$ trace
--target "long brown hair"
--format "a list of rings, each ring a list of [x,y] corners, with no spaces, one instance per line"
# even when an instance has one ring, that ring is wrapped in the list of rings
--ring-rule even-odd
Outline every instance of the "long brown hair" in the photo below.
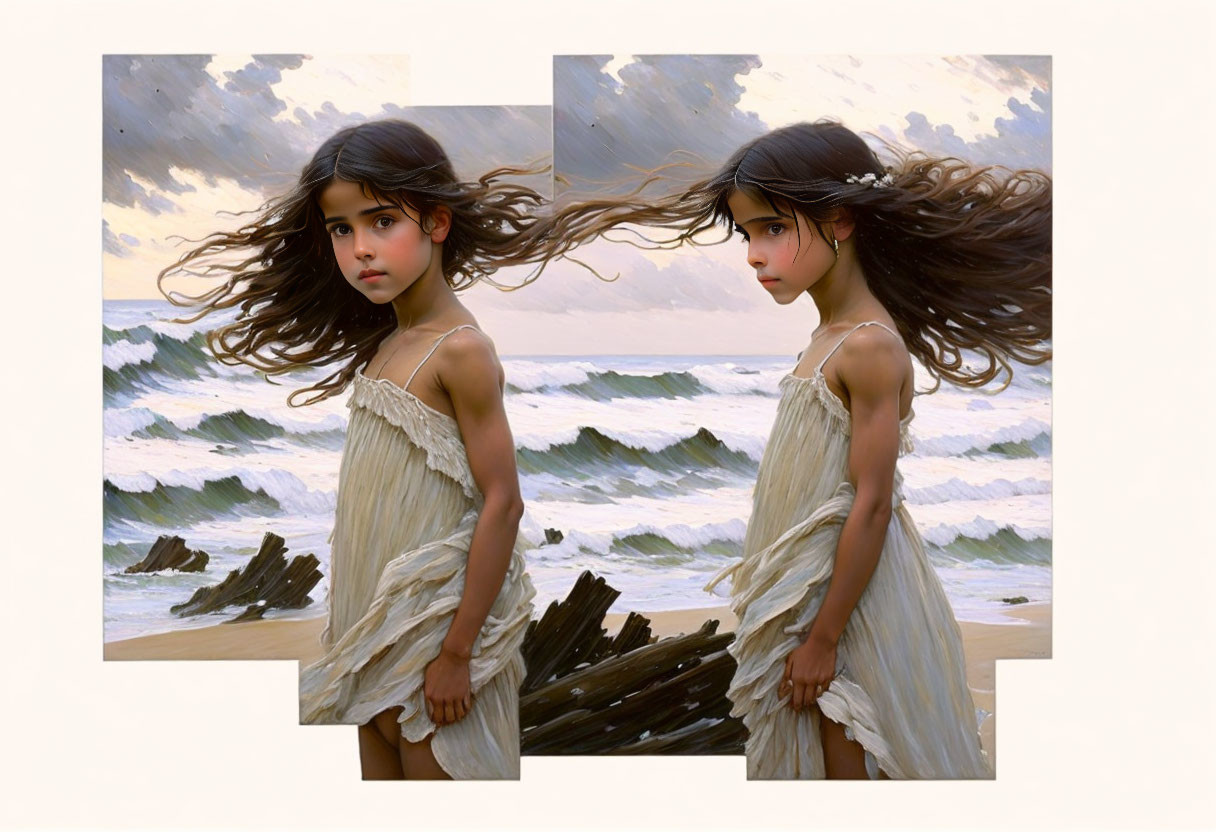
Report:
[[[827,242],[822,226],[844,209],[854,219],[854,245],[869,288],[892,316],[910,352],[920,360],[938,384],[943,379],[965,386],[982,387],[1004,372],[1006,386],[1013,375],[1010,360],[1037,365],[1050,359],[1051,315],[1051,178],[1043,172],[973,165],[956,158],[936,158],[887,143],[895,164],[887,168],[861,137],[832,120],[779,128],[742,146],[716,174],[668,196],[648,197],[642,193],[667,175],[657,168],[628,196],[569,200],[546,221],[552,256],[561,255],[622,225],[667,229],[676,233],[661,239],[622,240],[646,248],[714,244],[728,239],[733,222],[726,199],[738,189],[768,202],[780,213],[797,210]],[[974,350],[988,366],[969,367],[962,351]],[[723,224],[727,234],[707,242],[705,232]]]
[[[268,374],[341,363],[338,369],[316,384],[290,393],[287,404],[310,391],[315,394],[299,404],[310,404],[341,392],[397,323],[392,306],[374,304],[349,286],[339,270],[317,201],[321,191],[335,179],[359,183],[372,196],[400,207],[410,206],[425,217],[439,204],[452,210],[451,229],[443,245],[442,269],[445,280],[457,291],[490,278],[500,268],[514,265],[541,264],[523,283],[536,279],[547,260],[545,248],[530,232],[543,199],[535,190],[500,179],[546,172],[547,167],[503,167],[488,172],[474,182],[460,182],[440,144],[417,125],[401,120],[382,120],[344,129],[325,141],[302,171],[295,189],[257,208],[254,219],[235,231],[210,234],[158,275],[157,288],[176,306],[201,306],[196,314],[176,320],[189,323],[217,310],[240,306],[237,320],[207,333],[207,347],[223,364],[246,364]],[[165,289],[165,279],[176,276],[221,280],[221,284],[194,296]]]

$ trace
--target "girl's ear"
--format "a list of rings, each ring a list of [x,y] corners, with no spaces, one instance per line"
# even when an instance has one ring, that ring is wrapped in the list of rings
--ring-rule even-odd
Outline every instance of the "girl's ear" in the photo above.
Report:
[[[831,222],[831,226],[835,239],[839,241],[843,241],[849,238],[855,228],[855,224],[850,213],[846,210],[841,210],[836,219]]]
[[[452,216],[451,209],[445,205],[436,205],[430,211],[427,218],[429,227],[427,231],[433,243],[442,243],[446,238],[451,230]]]

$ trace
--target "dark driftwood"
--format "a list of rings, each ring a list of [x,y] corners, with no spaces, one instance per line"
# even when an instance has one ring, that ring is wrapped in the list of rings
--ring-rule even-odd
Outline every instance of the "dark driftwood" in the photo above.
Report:
[[[264,537],[259,551],[244,568],[231,571],[223,581],[215,585],[198,589],[187,602],[170,607],[170,611],[179,616],[189,616],[207,613],[232,605],[244,604],[248,607],[231,621],[243,621],[260,619],[266,610],[272,608],[301,608],[313,602],[307,594],[320,579],[319,560],[312,554],[296,556],[289,565],[284,556],[287,550],[282,537],[268,532]]]
[[[634,743],[607,750],[603,753],[619,755],[693,755],[742,754],[747,736],[747,730],[739,719],[707,719],[698,721],[664,734],[648,735]]]
[[[742,754],[747,731],[739,720],[729,717],[730,703],[725,694],[737,665],[725,649],[734,639],[734,633],[717,634],[717,621],[706,621],[696,633],[651,642],[649,619],[631,612],[615,638],[607,638],[601,626],[603,614],[619,594],[589,573],[583,573],[564,602],[552,604],[539,622],[533,622],[525,638],[524,651],[532,686],[525,685],[520,703],[521,753],[535,755],[592,754]]]
[[[560,530],[547,528],[544,531],[546,545],[558,544],[562,542],[564,538],[563,534]]]
[[[630,612],[617,635],[613,638],[602,637],[598,646],[587,659],[591,665],[611,657],[619,655],[649,644],[653,639],[651,632],[649,619],[637,612]]]
[[[185,572],[203,572],[210,558],[202,550],[189,550],[182,537],[162,535],[154,542],[145,558],[138,563],[127,567],[124,572],[128,574],[158,571],[164,569],[172,569]]]
[[[730,702],[724,696],[734,671],[734,661],[724,650],[705,658],[695,657],[680,663],[681,672],[655,683],[624,685],[611,691],[611,695],[623,697],[596,707],[607,691],[601,691],[591,703],[576,695],[573,713],[580,715],[577,720],[556,719],[522,733],[522,746],[532,753],[584,754],[602,752],[634,743],[646,736],[666,734],[703,719],[723,719],[729,714]]]
[[[620,593],[605,583],[604,579],[585,570],[578,578],[566,599],[561,602],[552,602],[541,618],[528,626],[522,646],[523,657],[527,668],[527,674],[521,688],[523,694],[572,671],[597,651],[606,632],[601,625],[602,617]]]
[[[704,655],[721,650],[733,640],[733,633],[716,635],[717,621],[707,621],[697,633],[663,640],[612,658],[562,677],[546,686],[521,698],[521,727],[540,725],[570,710],[587,709],[596,710],[645,687],[674,675]]]

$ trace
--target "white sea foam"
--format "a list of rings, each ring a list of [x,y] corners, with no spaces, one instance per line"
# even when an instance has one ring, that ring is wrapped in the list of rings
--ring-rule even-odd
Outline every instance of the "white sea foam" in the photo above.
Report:
[[[630,399],[627,406],[614,402],[595,401],[565,394],[528,393],[507,397],[506,408],[518,446],[542,451],[576,440],[580,426],[591,426],[601,433],[632,447],[655,451],[692,437],[703,427],[707,428],[731,450],[747,454],[756,460],[760,458],[776,408],[776,400],[744,395],[701,396],[674,402],[664,399]]]
[[[695,366],[687,370],[704,386],[718,393],[733,394],[765,393],[771,395],[777,395],[780,379],[789,370],[773,369],[757,370],[732,362],[721,364],[704,364]]]
[[[116,408],[106,409],[103,414],[103,430],[106,437],[120,437],[127,436],[143,429],[153,424],[156,419],[156,414],[148,408],[138,407],[131,408]]]
[[[553,362],[540,362],[517,359],[503,360],[504,373],[508,384],[522,391],[533,391],[548,387],[559,387],[584,383],[588,380],[591,374],[601,370],[595,364],[587,361]]]
[[[165,482],[167,477],[181,476],[170,472],[190,471],[202,481],[225,478],[236,468],[261,475],[277,476],[266,472],[278,472],[289,474],[302,482],[308,490],[336,494],[340,453],[322,448],[308,448],[288,445],[280,440],[283,448],[276,448],[274,439],[267,443],[272,449],[233,457],[216,453],[217,443],[188,437],[180,440],[135,438],[120,436],[106,438],[103,451],[105,476],[118,486],[120,479],[125,482],[148,482],[147,478]],[[133,490],[151,490],[145,487]]]
[[[1013,481],[1001,478],[980,485],[976,485],[955,477],[945,482],[920,488],[904,488],[905,499],[911,504],[922,504],[943,503],[958,500],[986,500],[1033,494],[1051,494],[1051,482],[1038,479],[1029,478]]]
[[[107,368],[115,371],[129,364],[149,363],[157,352],[155,344],[151,342],[133,343],[124,339],[113,343],[103,345],[103,365]]]
[[[1027,541],[1051,538],[1050,494],[1031,494],[1001,499],[962,501],[908,506],[924,540],[939,546],[946,546],[962,536],[983,541],[1005,528]]]

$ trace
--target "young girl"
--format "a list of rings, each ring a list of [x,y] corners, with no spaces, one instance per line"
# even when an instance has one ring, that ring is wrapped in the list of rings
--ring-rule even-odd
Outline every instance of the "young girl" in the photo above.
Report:
[[[357,724],[363,779],[440,778],[519,778],[518,688],[525,672],[519,648],[531,615],[533,593],[516,533],[522,510],[513,441],[502,403],[503,373],[492,344],[456,293],[505,265],[539,262],[527,233],[540,196],[526,188],[497,181],[503,175],[533,172],[503,167],[472,183],[459,183],[441,146],[420,128],[403,121],[379,121],[343,130],[321,145],[291,193],[266,205],[256,220],[234,233],[214,234],[159,276],[183,274],[227,276],[222,285],[197,297],[168,297],[176,303],[203,303],[200,314],[240,304],[237,321],[209,333],[208,344],[218,359],[277,374],[297,367],[338,365],[333,374],[288,398],[314,392],[305,405],[352,388],[346,441],[341,464],[331,553],[328,620],[321,637],[325,656],[300,672],[301,722]]]
[[[727,694],[749,731],[746,749],[749,778],[979,778],[992,776],[979,744],[976,715],[967,686],[960,629],[902,498],[896,456],[909,450],[914,355],[936,379],[978,387],[1011,372],[1009,358],[1036,365],[1050,358],[1050,180],[1044,174],[976,169],[960,161],[898,152],[898,167],[887,171],[862,139],[837,123],[821,122],[780,128],[740,148],[717,175],[674,197],[606,199],[567,206],[551,220],[563,246],[573,247],[625,222],[674,229],[677,235],[650,242],[666,248],[691,241],[721,221],[740,233],[760,287],[783,305],[808,292],[818,309],[819,323],[797,365],[783,380],[776,419],[761,462],[741,561],[720,573],[708,588],[729,575],[739,624],[731,651],[739,664]],[[964,363],[964,348],[980,356],[979,367]]]

